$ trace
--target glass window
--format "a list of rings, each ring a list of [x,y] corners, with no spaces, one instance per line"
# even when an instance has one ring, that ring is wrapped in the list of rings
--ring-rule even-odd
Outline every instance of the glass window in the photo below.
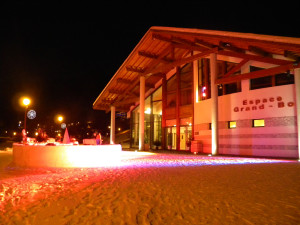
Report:
[[[289,73],[289,72],[287,73],[283,73],[275,75],[275,85],[277,86],[290,84],[294,84],[294,75]]]
[[[200,59],[198,62],[198,75],[199,73],[198,82],[198,99],[201,100],[209,99],[210,97],[210,76],[209,63],[209,59]]]
[[[229,129],[236,128],[236,121],[229,121],[228,123],[228,127]]]
[[[292,84],[294,84],[294,75],[290,74],[290,72],[286,72],[286,73],[277,74],[275,75],[258,78],[252,79],[250,81],[250,88],[251,90],[269,87],[276,86]],[[255,66],[250,66],[250,72],[261,70],[264,68],[253,67]]]
[[[263,88],[272,87],[272,76],[267,76],[265,77],[258,78],[252,79],[250,81],[250,90],[253,90]]]
[[[158,88],[152,95],[152,101],[157,101],[162,100],[162,87]]]
[[[183,105],[187,105],[192,104],[192,84],[193,76],[192,65],[190,62],[180,69],[180,91],[181,92],[180,99],[180,104]]]
[[[265,125],[265,120],[263,119],[254,119],[253,122],[253,127],[264,127]]]
[[[177,77],[173,76],[167,81],[167,107],[176,107],[176,78]]]

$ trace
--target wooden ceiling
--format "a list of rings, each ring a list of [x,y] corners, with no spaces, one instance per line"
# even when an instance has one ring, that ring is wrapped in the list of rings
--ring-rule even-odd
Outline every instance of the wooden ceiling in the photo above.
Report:
[[[224,56],[224,58],[234,58],[239,60],[239,63],[216,81],[217,84],[228,83],[244,79],[261,77],[283,72],[294,68],[299,67],[300,57],[300,38],[292,38],[242,33],[180,28],[158,27],[151,27],[121,66],[97,98],[93,105],[93,109],[109,111],[111,106],[114,105],[117,111],[127,112],[134,105],[139,101],[139,84],[140,76],[145,76],[146,80],[146,92],[151,89],[155,90],[155,84],[161,80],[164,75],[174,68],[207,56],[212,53],[217,53],[218,56]],[[262,70],[246,74],[234,75],[242,66],[250,60],[269,64],[273,65],[272,68]]]

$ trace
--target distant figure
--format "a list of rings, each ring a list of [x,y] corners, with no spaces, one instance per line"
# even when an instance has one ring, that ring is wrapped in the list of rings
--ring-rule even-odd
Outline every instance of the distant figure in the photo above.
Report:
[[[101,138],[101,133],[99,132],[97,132],[96,139],[96,143],[97,145],[101,145],[102,143],[102,139],[101,141],[102,136]]]
[[[27,143],[27,134],[25,129],[23,129],[22,132],[22,136],[23,144]]]
[[[38,134],[36,138],[37,142],[46,142],[48,137],[45,131],[42,130],[44,129],[39,128],[37,132],[38,132]]]

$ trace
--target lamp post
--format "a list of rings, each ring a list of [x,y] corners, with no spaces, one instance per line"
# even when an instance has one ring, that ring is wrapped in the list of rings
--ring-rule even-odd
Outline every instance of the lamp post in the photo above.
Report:
[[[26,116],[29,104],[30,104],[31,100],[28,98],[23,98],[23,101],[22,102],[25,107],[24,122],[24,128],[26,132],[26,117],[28,116]]]
[[[29,98],[25,97],[24,97],[22,101],[22,102],[25,107],[24,122],[24,135],[23,133],[24,138],[24,142],[25,144],[27,140],[26,135],[27,137],[26,124],[26,120],[28,107],[31,102],[31,100]]]

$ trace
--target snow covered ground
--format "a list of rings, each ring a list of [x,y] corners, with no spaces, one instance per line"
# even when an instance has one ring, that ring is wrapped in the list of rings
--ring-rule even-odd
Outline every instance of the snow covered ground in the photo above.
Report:
[[[39,169],[19,168],[8,165],[12,159],[12,153],[0,151],[0,224],[26,224],[30,225],[41,224],[69,225],[74,224],[117,224],[181,224],[300,224],[300,165],[299,161],[242,158],[230,157],[215,157],[181,154],[147,154],[131,152],[124,153],[122,163],[111,167],[62,169],[48,168]]]

